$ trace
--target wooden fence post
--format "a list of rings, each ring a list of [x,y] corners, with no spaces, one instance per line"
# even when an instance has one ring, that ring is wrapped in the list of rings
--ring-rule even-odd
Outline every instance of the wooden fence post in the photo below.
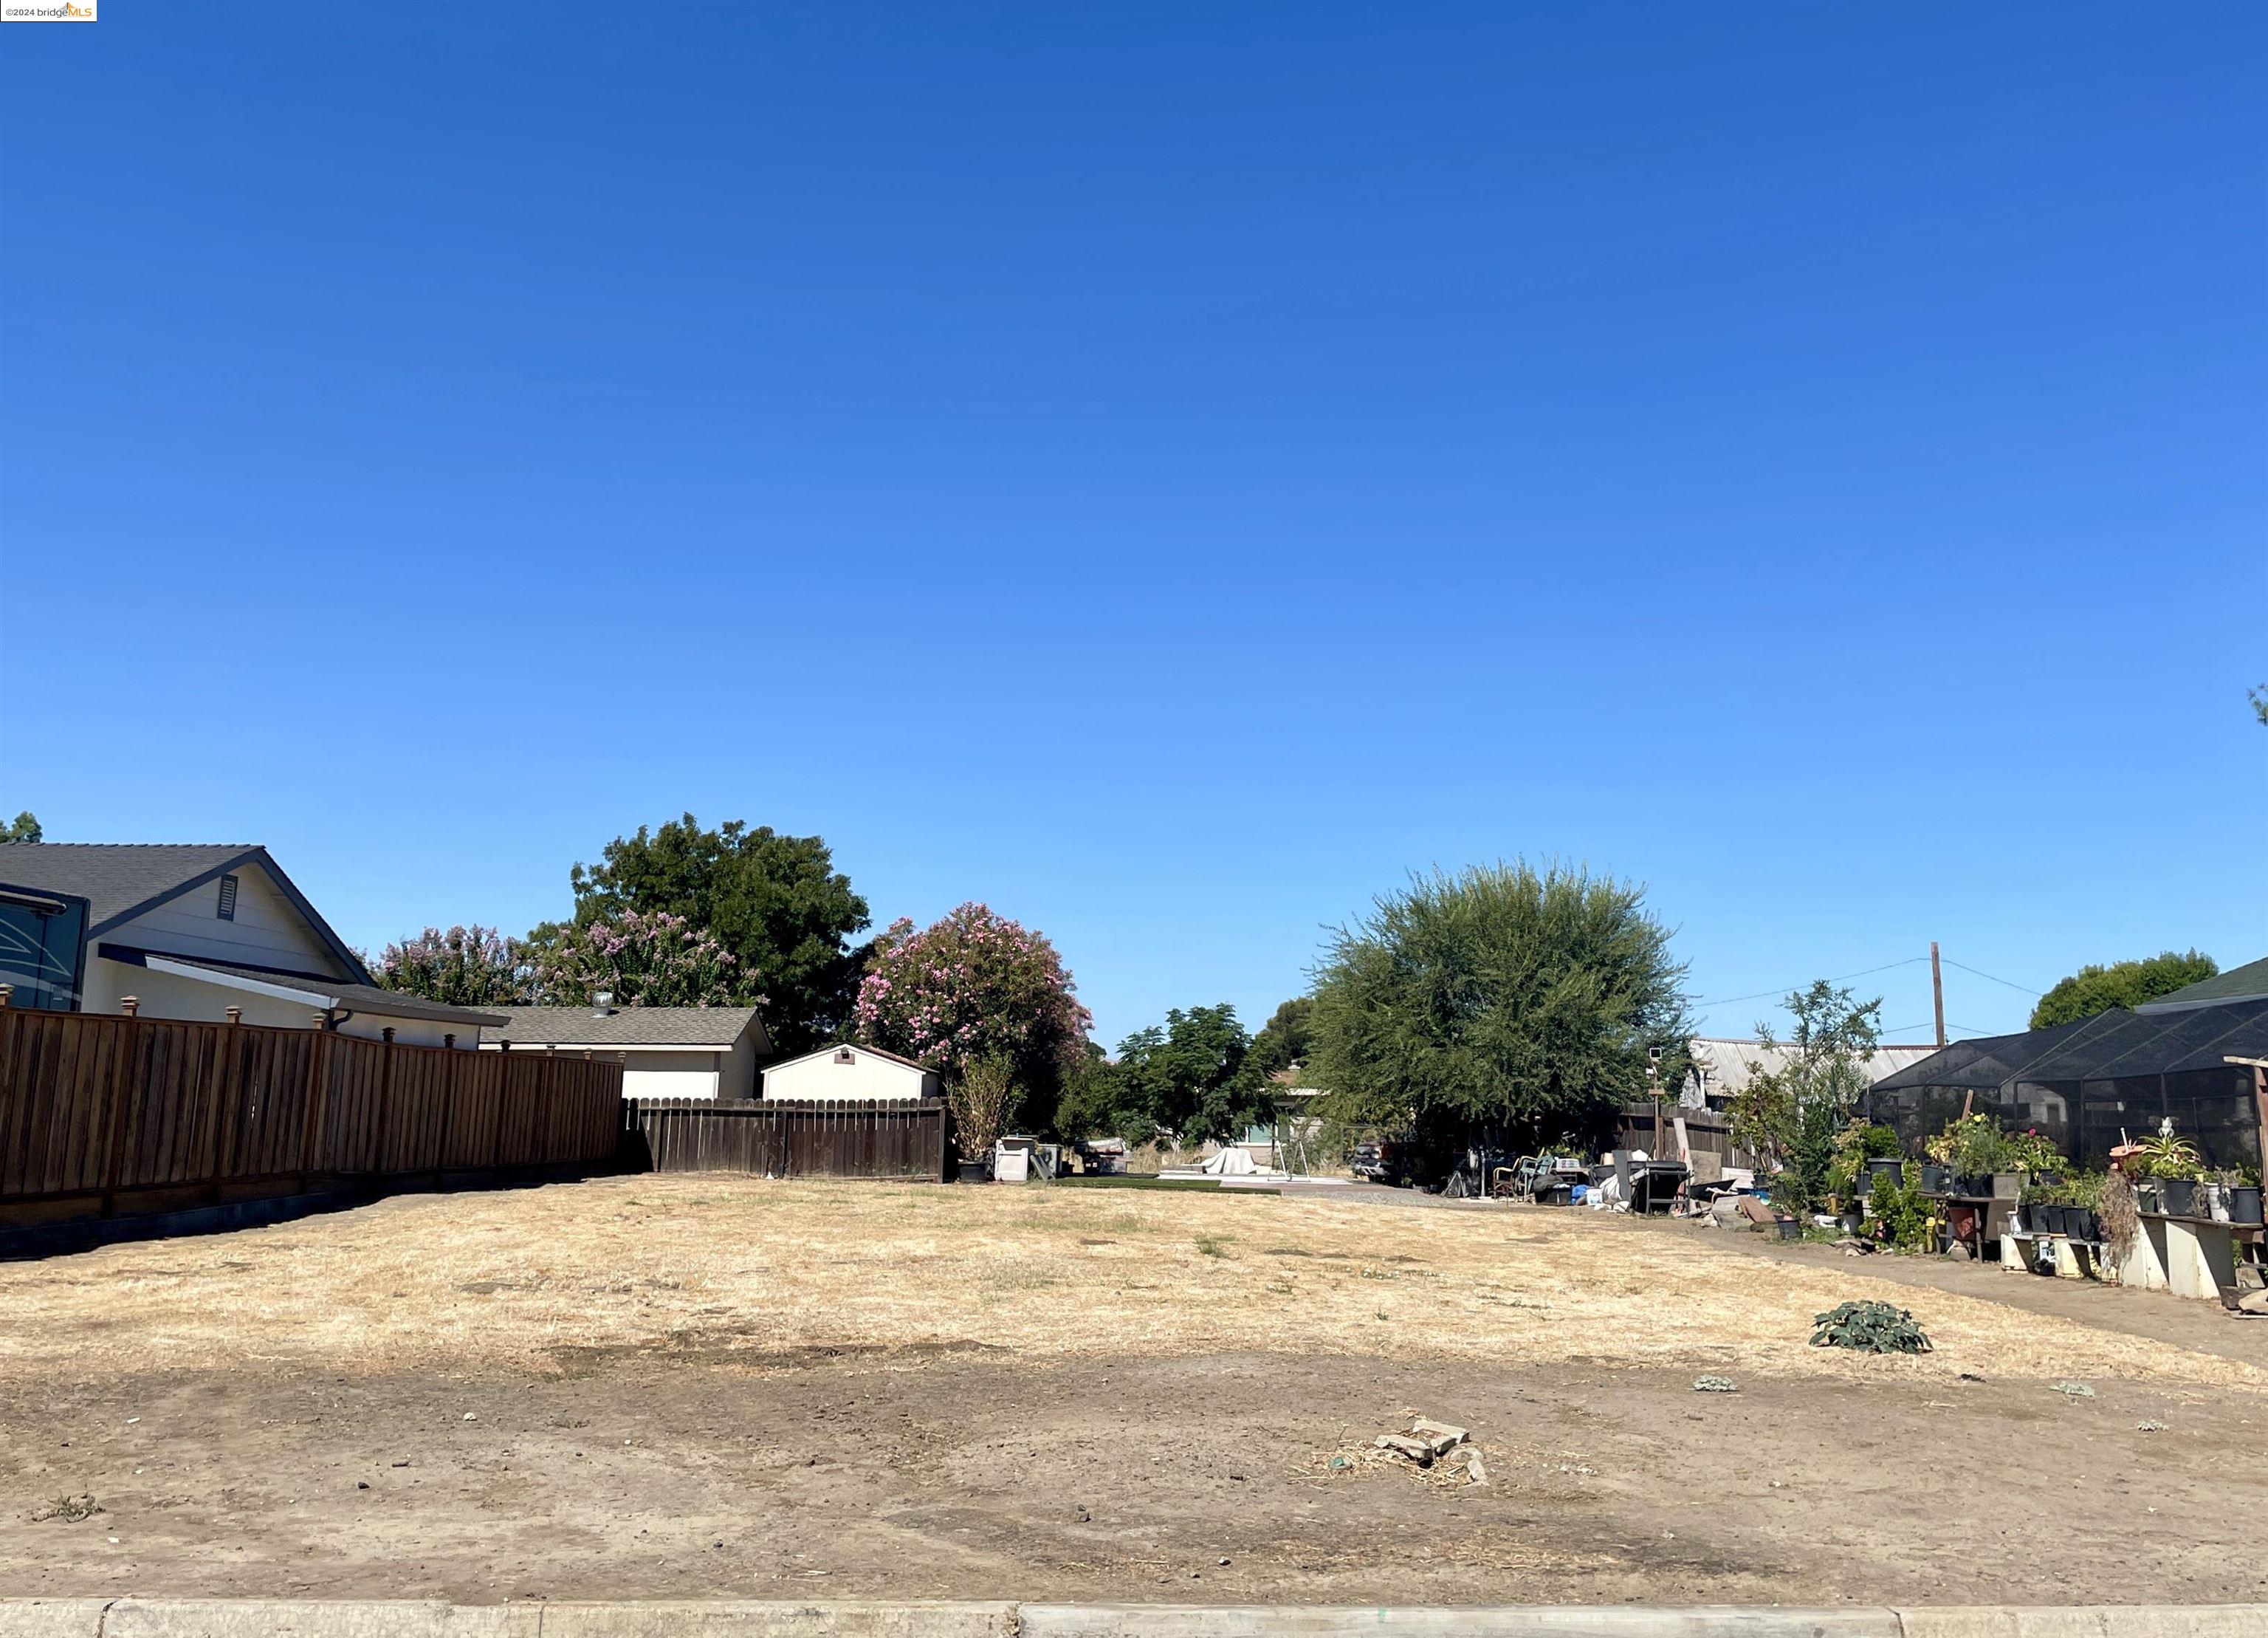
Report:
[[[313,1030],[306,1087],[299,1182],[298,1186],[303,1192],[307,1188],[318,1153],[326,1088],[330,1020],[328,1013],[313,1014]]]
[[[119,1027],[116,1061],[114,1066],[112,1106],[106,1137],[99,1214],[105,1218],[113,1214],[123,1162],[123,1143],[127,1106],[132,1091],[130,1081],[138,1047],[138,998],[128,996],[121,1002],[124,1021]]]

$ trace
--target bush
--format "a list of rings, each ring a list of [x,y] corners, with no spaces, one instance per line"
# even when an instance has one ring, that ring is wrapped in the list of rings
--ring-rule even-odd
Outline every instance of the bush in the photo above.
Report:
[[[1933,1204],[1921,1193],[1918,1184],[1918,1168],[1909,1162],[1896,1177],[1876,1177],[1870,1188],[1867,1203],[1874,1216],[1877,1238],[1903,1251],[1916,1251],[1930,1249]]]
[[[1932,1345],[1908,1310],[1896,1309],[1884,1302],[1848,1302],[1828,1312],[1815,1317],[1811,1346],[1837,1347],[1867,1353],[1918,1354],[1931,1351]]]

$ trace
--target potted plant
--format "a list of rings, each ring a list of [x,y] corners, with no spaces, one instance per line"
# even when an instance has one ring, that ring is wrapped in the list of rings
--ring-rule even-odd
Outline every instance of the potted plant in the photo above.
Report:
[[[2099,1243],[2104,1237],[2101,1220],[2107,1179],[2099,1173],[2078,1173],[2063,1182],[2066,1233],[2072,1237]]]
[[[2155,1184],[2161,1211],[2174,1217],[2195,1215],[2197,1184],[2202,1173],[2199,1153],[2193,1143],[2175,1134],[2170,1118],[2162,1122],[2160,1130],[2138,1143],[2136,1158],[2146,1177]]]
[[[1013,1088],[1012,1066],[1006,1058],[996,1055],[981,1059],[968,1066],[946,1085],[946,1102],[954,1123],[956,1146],[960,1154],[959,1176],[961,1182],[983,1182],[990,1178],[992,1153],[1002,1131]]]
[[[2248,1167],[2231,1168],[2228,1174],[2228,1216],[2231,1222],[2242,1225],[2257,1225],[2264,1222],[2263,1193],[2259,1174]]]

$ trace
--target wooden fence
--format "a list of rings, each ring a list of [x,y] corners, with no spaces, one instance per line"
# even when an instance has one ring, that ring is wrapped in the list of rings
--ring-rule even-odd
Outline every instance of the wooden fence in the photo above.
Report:
[[[628,1163],[646,1162],[658,1172],[727,1171],[776,1177],[818,1177],[943,1180],[946,1147],[946,1117],[943,1101],[827,1101],[641,1099],[625,1102],[623,1120]]]
[[[419,1047],[307,1029],[0,1008],[0,1227],[262,1199],[365,1180],[610,1164],[616,1155],[622,1067],[615,1060]]]
[[[1726,1115],[1719,1111],[1683,1107],[1666,1102],[1626,1104],[1621,1110],[1616,1147],[1643,1149],[1656,1159],[1677,1159],[1679,1154],[1675,1122],[1683,1118],[1693,1152],[1715,1155],[1724,1167],[1753,1169],[1760,1165],[1756,1157],[1734,1143]]]

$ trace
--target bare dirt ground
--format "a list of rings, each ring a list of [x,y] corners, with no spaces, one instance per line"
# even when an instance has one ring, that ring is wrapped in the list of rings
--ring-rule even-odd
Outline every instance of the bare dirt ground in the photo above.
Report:
[[[1992,1273],[1972,1292],[1889,1283],[1868,1265],[1758,1257],[1731,1243],[1547,1210],[1447,1213],[1272,1195],[909,1187],[642,1177],[498,1194],[414,1198],[279,1227],[0,1266],[0,1592],[452,1597],[1005,1597],[1240,1602],[2034,1602],[2260,1599],[2268,1582],[2255,1525],[2268,1499],[2268,1372],[2258,1360],[1999,1300]],[[1389,1466],[1329,1467],[1416,1411],[1472,1428],[1491,1481],[1469,1489]],[[1911,1307],[1939,1345],[1924,1359],[1862,1359],[1806,1347],[1812,1313],[1865,1295]],[[1700,1372],[1733,1377],[1739,1393],[1694,1392]],[[102,1511],[40,1517],[76,1496]]]

